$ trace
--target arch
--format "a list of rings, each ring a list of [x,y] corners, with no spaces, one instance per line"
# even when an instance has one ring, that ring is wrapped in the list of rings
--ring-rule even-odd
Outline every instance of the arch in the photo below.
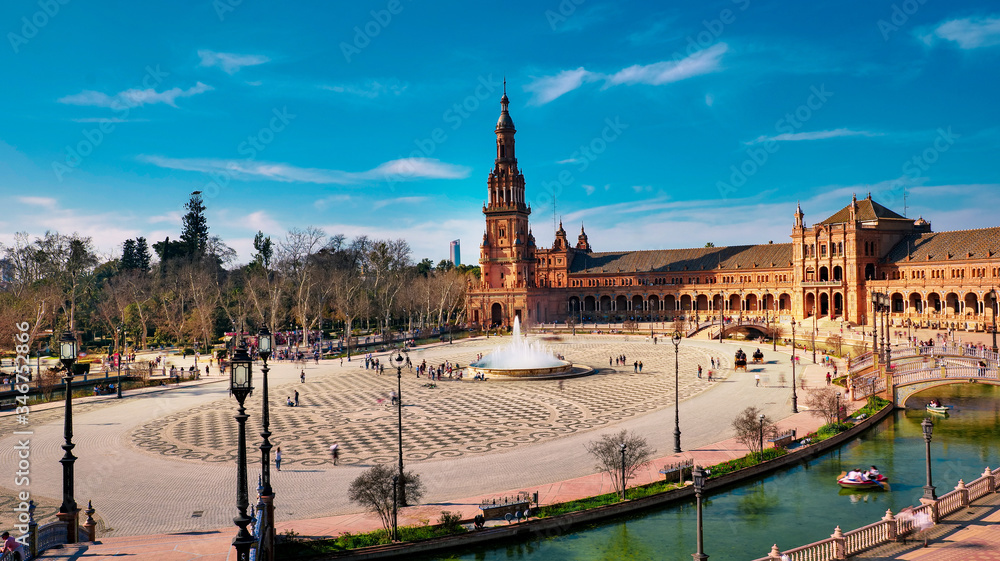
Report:
[[[676,309],[676,298],[673,294],[669,294],[663,297],[663,308],[668,314]]]
[[[746,298],[746,311],[759,311],[760,309],[758,298],[756,294],[749,294]]]
[[[581,310],[581,299],[577,296],[573,296],[569,298],[568,307],[569,305],[568,311],[572,314],[578,314]]]
[[[965,296],[964,301],[965,307],[965,311],[966,315],[979,315],[979,299],[977,294],[969,292]]]
[[[733,294],[729,296],[728,307],[728,311],[732,312],[741,310],[741,304],[742,300],[740,294]]]
[[[948,312],[956,314],[960,313],[961,303],[957,294],[953,292],[948,292],[945,297],[945,304],[948,310]]]
[[[788,293],[783,293],[778,297],[779,311],[791,311],[791,297]]]
[[[984,309],[984,313],[987,313],[986,311],[988,309],[992,309],[992,311],[988,313],[993,314],[997,314],[1000,310],[997,305],[997,301],[990,292],[986,292],[983,297]],[[990,318],[995,316],[991,315]]]
[[[597,305],[596,297],[587,295],[583,300],[583,311],[597,311],[596,305]]]
[[[761,297],[761,309],[767,311],[774,311],[774,307],[775,301],[774,295],[766,293]]]
[[[923,301],[919,293],[913,292],[908,297],[908,305],[911,312],[918,313],[923,313]]]
[[[844,298],[842,293],[836,292],[834,294],[833,317],[842,317],[844,314]]]
[[[829,294],[825,293],[820,294],[819,316],[830,316],[830,301]]]
[[[902,294],[898,292],[894,292],[891,296],[891,303],[890,312],[895,313],[902,313],[904,310],[904,304],[905,300]]]
[[[597,311],[607,313],[612,311],[612,298],[608,295],[602,295],[599,300],[599,305]]]
[[[659,296],[655,295],[651,295],[648,299],[647,305],[647,309],[652,313],[658,316],[660,312],[661,308],[660,306],[661,302]]]
[[[491,307],[491,326],[499,326],[503,324],[503,306],[499,303],[494,303]]]
[[[871,263],[865,265],[864,276],[865,280],[875,280],[876,274],[875,265]]]
[[[681,310],[686,311],[692,311],[692,297],[686,294],[680,295],[680,306]]]
[[[932,312],[938,312],[942,311],[942,300],[940,294],[932,292],[927,295],[926,299],[927,305],[927,311]]]
[[[697,296],[695,301],[696,309],[704,311],[709,309],[709,301],[707,295],[702,294]]]
[[[843,268],[838,265],[833,268],[833,280],[838,281],[843,281]]]
[[[627,311],[628,307],[628,299],[623,295],[619,295],[615,298],[614,305],[614,310],[619,313]]]
[[[805,295],[804,302],[804,309],[805,317],[809,317],[813,315],[816,305],[815,293],[809,293]]]
[[[712,296],[712,310],[717,312],[723,308],[724,298],[722,294],[717,294]]]
[[[827,266],[822,266],[819,270],[819,281],[829,281],[829,270]]]
[[[643,313],[644,309],[644,298],[640,295],[634,295],[630,301],[631,306],[630,310],[637,314]]]

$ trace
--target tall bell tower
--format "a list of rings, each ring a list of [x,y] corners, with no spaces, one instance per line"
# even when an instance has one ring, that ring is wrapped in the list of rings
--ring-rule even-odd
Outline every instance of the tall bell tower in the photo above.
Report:
[[[495,128],[496,142],[496,156],[494,166],[488,177],[488,201],[482,209],[486,219],[486,230],[481,248],[482,287],[489,289],[526,289],[534,286],[534,250],[529,229],[530,208],[525,199],[525,180],[518,168],[515,149],[515,127],[508,110],[509,101],[504,87],[504,93],[501,99],[501,112]],[[513,316],[520,313],[518,309],[512,307],[505,315],[504,322],[512,321]]]

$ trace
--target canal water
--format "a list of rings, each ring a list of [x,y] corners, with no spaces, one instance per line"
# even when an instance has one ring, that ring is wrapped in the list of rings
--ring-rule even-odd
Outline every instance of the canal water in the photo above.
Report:
[[[766,556],[774,542],[786,550],[829,537],[838,524],[844,532],[879,520],[889,508],[896,514],[901,508],[919,503],[925,481],[925,448],[920,423],[926,415],[923,407],[932,397],[954,407],[948,416],[931,415],[934,425],[931,448],[933,479],[939,496],[953,489],[960,478],[968,482],[979,477],[987,465],[995,469],[1000,463],[1000,386],[966,384],[930,389],[911,398],[908,410],[899,410],[857,439],[814,460],[770,476],[710,494],[703,503],[705,553],[718,560],[748,560]],[[648,511],[557,536],[537,536],[511,544],[458,551],[423,559],[483,561],[520,559],[546,561],[652,560],[689,561],[696,550],[694,499],[689,503]],[[860,492],[840,489],[835,482],[839,474],[852,468],[867,468],[874,463],[890,480],[891,491]]]

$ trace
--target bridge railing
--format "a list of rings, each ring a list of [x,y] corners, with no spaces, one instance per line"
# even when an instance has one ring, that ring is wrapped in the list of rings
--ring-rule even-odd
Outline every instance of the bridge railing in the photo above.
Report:
[[[871,367],[874,363],[874,356],[872,352],[867,352],[859,356],[851,361],[851,366],[849,369],[849,374],[853,375],[863,371]]]
[[[966,508],[974,501],[997,490],[997,480],[1000,476],[1000,469],[994,470],[987,468],[981,477],[966,485],[961,480],[954,490],[940,497],[937,501],[906,509],[894,516],[890,511],[879,521],[845,533],[838,526],[830,538],[782,552],[775,545],[769,555],[753,561],[777,561],[787,559],[794,561],[832,561],[845,559],[872,548],[898,540],[940,522],[942,518]]]

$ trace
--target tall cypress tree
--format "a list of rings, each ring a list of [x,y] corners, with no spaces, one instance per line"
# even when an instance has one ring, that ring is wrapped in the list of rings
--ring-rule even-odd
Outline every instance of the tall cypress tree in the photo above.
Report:
[[[205,255],[209,238],[209,231],[206,218],[204,213],[206,208],[203,202],[200,191],[196,191],[191,194],[191,198],[185,206],[188,211],[183,217],[182,222],[181,242],[187,246],[187,255],[193,259],[200,259]]]

